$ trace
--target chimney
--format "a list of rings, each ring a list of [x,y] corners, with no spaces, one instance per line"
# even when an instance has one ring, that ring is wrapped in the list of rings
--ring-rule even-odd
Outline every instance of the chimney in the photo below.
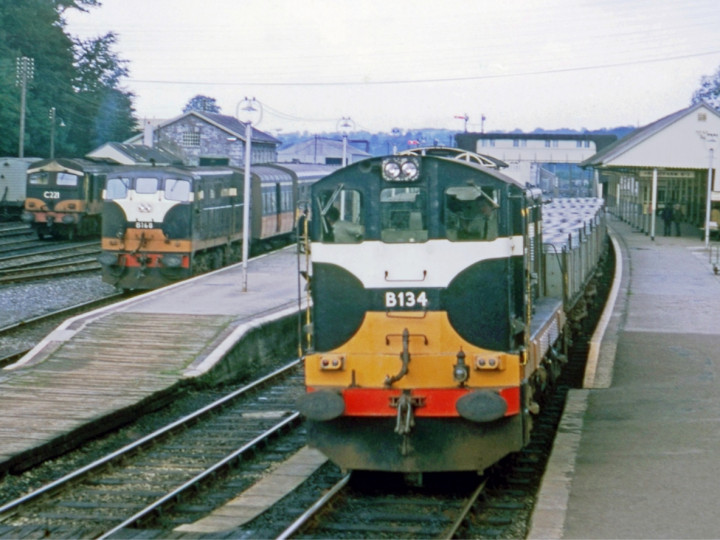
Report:
[[[143,137],[143,144],[148,147],[153,148],[153,127],[150,120],[146,119],[144,124]]]

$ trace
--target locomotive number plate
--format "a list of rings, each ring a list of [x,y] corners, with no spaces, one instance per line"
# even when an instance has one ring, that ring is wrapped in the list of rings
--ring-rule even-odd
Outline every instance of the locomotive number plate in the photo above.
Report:
[[[153,229],[153,222],[146,222],[136,221],[135,226],[135,228],[140,229]]]
[[[385,291],[385,307],[389,309],[396,308],[427,308],[429,302],[428,297],[425,291],[420,291],[416,292],[412,291],[401,291],[397,292],[393,291]]]

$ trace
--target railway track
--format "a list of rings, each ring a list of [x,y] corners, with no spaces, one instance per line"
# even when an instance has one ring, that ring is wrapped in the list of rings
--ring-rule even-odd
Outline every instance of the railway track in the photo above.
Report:
[[[68,244],[66,243],[49,246],[45,243],[39,248],[33,246],[32,250],[15,250],[0,257],[0,284],[7,283],[15,283],[49,277],[54,277],[71,274],[99,270],[101,266],[96,257],[100,252],[100,246],[97,241],[89,242]]]
[[[278,540],[294,537],[331,538],[453,538],[468,518],[485,487],[487,481],[467,475],[459,476],[459,482],[453,482],[449,477],[455,475],[444,475],[442,484],[429,489],[414,490],[406,485],[393,486],[383,482],[368,482],[374,475],[365,474],[361,487],[353,487],[350,475],[346,475],[284,531],[277,536]]]
[[[150,434],[18,499],[4,503],[0,508],[0,526],[4,537],[24,536],[31,531],[56,538],[105,538],[132,527],[168,530],[181,523],[195,520],[237,493],[239,485],[258,478],[271,464],[282,456],[293,453],[304,445],[304,433],[299,428],[299,415],[293,411],[294,400],[303,389],[299,361],[295,361],[263,378],[232,392],[224,397]],[[260,448],[271,449],[267,456],[252,460],[251,455],[260,454]],[[282,436],[282,446],[272,447],[272,439]],[[172,513],[172,507],[183,503],[179,516]]]

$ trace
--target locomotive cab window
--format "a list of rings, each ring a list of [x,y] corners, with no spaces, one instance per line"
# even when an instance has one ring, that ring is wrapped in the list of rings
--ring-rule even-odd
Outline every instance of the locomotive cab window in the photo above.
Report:
[[[476,186],[449,187],[445,192],[445,202],[444,215],[446,235],[448,239],[455,241],[490,241],[498,238],[498,213],[499,207],[497,196],[493,189],[482,189]]]
[[[158,190],[158,179],[153,177],[139,177],[135,179],[135,189],[136,193],[141,194],[155,194]]]
[[[28,180],[29,184],[34,185],[49,185],[49,174],[46,172],[39,172],[37,173],[33,173],[29,175]]]
[[[78,177],[77,175],[61,172],[57,172],[56,183],[59,186],[73,186],[73,187],[78,185]]]
[[[125,178],[108,178],[105,193],[105,200],[111,200],[122,199],[126,198],[128,193],[129,179]]]
[[[322,194],[320,203],[321,211],[321,237],[323,242],[346,243],[360,243],[365,235],[363,200],[359,191],[339,188],[334,191]]]
[[[383,242],[392,243],[410,243],[427,241],[428,237],[426,209],[427,194],[425,188],[413,187],[382,189],[380,196],[381,228],[381,238]]]
[[[190,198],[190,181],[169,178],[164,181],[165,187],[165,197],[167,200],[182,201],[188,201]]]

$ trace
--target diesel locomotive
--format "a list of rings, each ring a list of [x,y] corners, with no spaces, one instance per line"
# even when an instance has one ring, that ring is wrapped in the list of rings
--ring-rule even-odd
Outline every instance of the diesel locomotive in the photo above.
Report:
[[[83,159],[71,159],[59,158],[36,161],[27,168],[26,191],[21,220],[31,225],[40,238],[49,237],[72,239],[78,236],[97,236],[100,232],[103,205],[101,196],[107,174],[112,166]]]
[[[116,168],[107,175],[106,187],[103,192],[102,251],[100,259],[104,281],[124,290],[155,288],[239,261],[242,255],[244,196],[244,170],[223,165],[191,168],[148,167]],[[325,165],[264,164],[251,166],[250,213],[251,246],[274,246],[288,239],[295,229],[295,211],[300,199],[309,197],[309,185],[336,169]]]
[[[550,212],[552,224],[543,220],[543,194],[502,174],[494,163],[444,151],[415,151],[409,154],[372,158],[344,167],[313,185],[308,269],[310,298],[304,320],[303,350],[306,390],[297,407],[308,421],[308,441],[343,469],[417,473],[449,471],[481,471],[528,443],[534,417],[540,410],[543,394],[558,376],[564,362],[572,328],[584,315],[596,268],[608,247],[604,212],[600,199],[576,202],[578,208]],[[555,228],[552,238],[546,237],[545,226]]]

